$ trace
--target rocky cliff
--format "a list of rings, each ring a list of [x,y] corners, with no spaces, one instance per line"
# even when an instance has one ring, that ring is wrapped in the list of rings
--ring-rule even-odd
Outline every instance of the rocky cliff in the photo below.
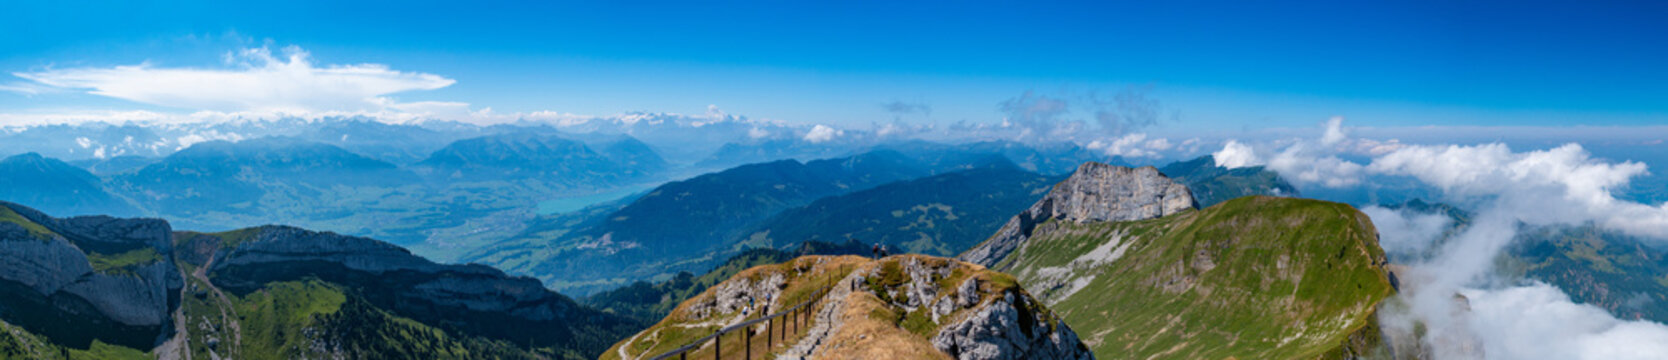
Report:
[[[157,344],[164,330],[171,325],[170,311],[178,303],[177,292],[183,282],[166,254],[171,253],[170,228],[165,221],[150,219],[120,219],[103,216],[90,216],[59,219],[16,204],[0,202],[0,294],[0,320],[30,329],[58,343],[86,348],[93,340],[145,349]]]
[[[1195,202],[1187,187],[1170,179],[1153,167],[1131,168],[1086,161],[1070,177],[1055,186],[1045,197],[1023,212],[1014,216],[990,238],[961,255],[960,260],[987,266],[994,265],[1029,239],[1036,225],[1053,220],[1076,222],[1106,222],[1129,221],[1157,218],[1195,208]]]
[[[604,354],[603,359],[640,359],[660,354],[717,331],[811,299],[820,299],[808,310],[776,330],[761,324],[720,337],[721,347],[707,341],[697,345],[689,357],[711,356],[714,351],[723,350],[726,357],[750,345],[752,354],[782,358],[849,359],[894,358],[995,359],[1090,359],[1094,357],[1070,327],[1015,283],[1012,277],[969,263],[927,256],[905,255],[876,260],[852,256],[806,256],[781,264],[751,268],[685,302],[661,323],[623,341]],[[776,336],[780,341],[767,343],[761,336]],[[745,332],[754,332],[754,338],[744,342]]]
[[[535,279],[511,276],[482,265],[439,265],[382,241],[279,226],[270,226],[215,233],[174,232],[163,220],[93,216],[58,219],[16,204],[0,202],[0,358],[108,358],[117,357],[278,359],[285,358],[434,358],[591,359],[620,337],[643,326],[639,322],[585,307],[544,287]]]

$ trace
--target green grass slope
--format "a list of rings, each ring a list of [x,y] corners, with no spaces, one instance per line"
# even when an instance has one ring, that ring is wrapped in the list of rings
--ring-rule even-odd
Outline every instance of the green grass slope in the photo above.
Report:
[[[533,359],[542,356],[508,343],[475,337],[459,337],[442,330],[380,309],[338,285],[312,279],[307,280],[269,283],[262,290],[242,296],[229,296],[224,300],[206,292],[184,298],[182,316],[197,326],[187,328],[187,350],[192,358],[228,357],[254,359],[282,359],[343,357],[357,359],[465,359],[478,358]],[[190,279],[194,286],[201,289],[207,286],[196,279]]]
[[[1243,197],[1201,210],[1136,222],[1079,224],[1055,221],[1040,225],[1028,243],[996,265],[996,270],[1011,273],[1065,318],[1097,355],[1103,358],[1283,359],[1337,358],[1362,355],[1377,348],[1376,305],[1394,291],[1387,278],[1383,252],[1376,243],[1375,230],[1366,216],[1347,205],[1313,200],[1266,197]]]

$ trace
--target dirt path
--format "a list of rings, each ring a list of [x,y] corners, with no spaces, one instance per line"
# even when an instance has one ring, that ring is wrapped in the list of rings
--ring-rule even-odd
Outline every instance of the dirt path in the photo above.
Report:
[[[197,268],[190,276],[201,281],[214,296],[217,302],[221,305],[219,308],[224,324],[227,324],[233,335],[232,339],[233,343],[231,349],[241,349],[241,328],[236,311],[232,303],[226,295],[207,278],[206,273],[208,268],[212,267],[214,260],[212,256],[205,264]],[[230,350],[227,355],[231,355]]]
[[[800,341],[777,357],[779,359],[808,359],[824,346],[832,335],[838,332],[843,325],[842,316],[846,309],[845,299],[852,293],[852,289],[858,281],[859,273],[854,271],[837,283],[825,296],[826,301],[813,314],[813,324],[806,332],[804,336]]]
[[[635,335],[628,339],[619,346],[618,351],[619,357],[623,360],[633,360],[640,359],[640,357],[633,357],[628,354],[627,350],[642,334],[640,333]]]

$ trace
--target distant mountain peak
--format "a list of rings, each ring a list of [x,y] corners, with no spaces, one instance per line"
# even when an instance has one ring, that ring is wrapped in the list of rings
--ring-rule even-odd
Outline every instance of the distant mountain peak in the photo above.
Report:
[[[1099,221],[1112,222],[1141,220],[1162,217],[1198,207],[1186,186],[1169,178],[1153,167],[1132,168],[1095,162],[1085,162],[1068,178],[1055,186],[1048,194],[1029,209],[1014,217],[992,238],[963,254],[961,260],[989,266],[993,265],[1026,241],[1035,225],[1054,219],[1077,222]]]

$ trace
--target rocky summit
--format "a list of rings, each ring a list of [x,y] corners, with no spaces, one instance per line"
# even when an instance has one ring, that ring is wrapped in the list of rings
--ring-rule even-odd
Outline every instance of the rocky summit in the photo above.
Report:
[[[688,358],[708,358],[720,350],[725,358],[747,354],[763,358],[870,359],[1091,359],[1095,357],[1063,320],[1023,289],[1010,276],[961,261],[921,255],[900,255],[877,260],[855,256],[806,256],[782,263],[751,268],[684,302],[662,322],[619,343],[603,354],[603,359],[645,359],[691,344]],[[709,334],[809,301],[809,309],[785,322],[754,325],[727,333],[714,341],[699,341]]]
[[[991,267],[1029,239],[1036,225],[1052,220],[1079,222],[1109,222],[1130,221],[1157,218],[1195,208],[1196,204],[1190,191],[1186,186],[1172,180],[1153,167],[1132,168],[1095,162],[1085,162],[1068,178],[1055,186],[1045,197],[1023,212],[1014,216],[989,239],[961,255],[958,259]]]

